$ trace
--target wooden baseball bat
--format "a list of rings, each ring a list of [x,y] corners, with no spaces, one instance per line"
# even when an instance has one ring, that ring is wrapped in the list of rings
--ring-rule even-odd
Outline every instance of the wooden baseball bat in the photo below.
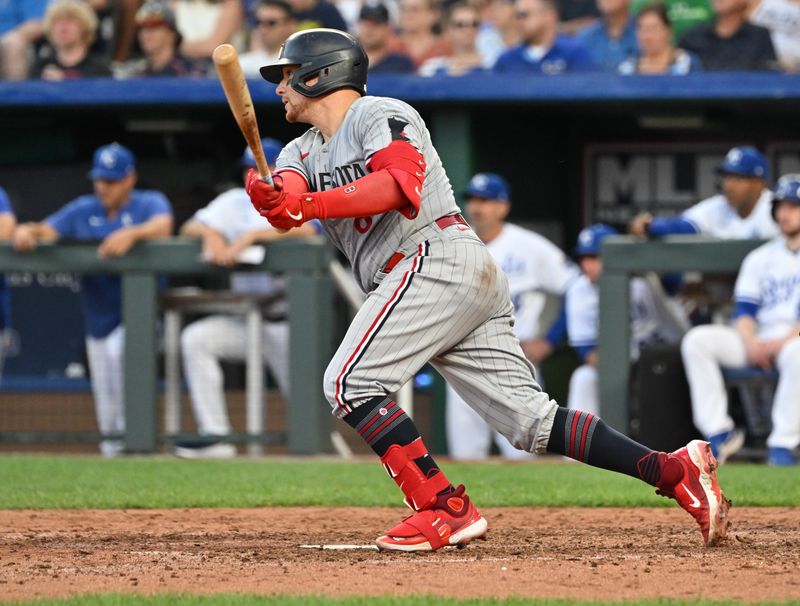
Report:
[[[272,186],[273,180],[263,149],[254,107],[249,89],[241,67],[236,49],[231,44],[221,44],[215,48],[212,57],[217,70],[227,101],[237,123],[254,157],[260,178]],[[284,233],[288,230],[278,228],[279,232]]]

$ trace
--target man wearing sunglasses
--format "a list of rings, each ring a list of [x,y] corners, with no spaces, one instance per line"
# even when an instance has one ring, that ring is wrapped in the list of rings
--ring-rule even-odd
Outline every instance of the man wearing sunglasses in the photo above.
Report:
[[[522,40],[521,44],[506,51],[499,57],[493,69],[498,73],[524,73],[554,75],[567,72],[590,71],[595,68],[590,52],[583,42],[559,33],[559,17],[555,0],[516,0],[515,5],[516,15]]]
[[[258,77],[260,67],[277,59],[281,46],[287,37],[296,31],[297,23],[293,10],[290,4],[284,0],[264,0],[255,6],[256,25],[252,33],[258,49],[241,55],[239,59],[246,77]]]

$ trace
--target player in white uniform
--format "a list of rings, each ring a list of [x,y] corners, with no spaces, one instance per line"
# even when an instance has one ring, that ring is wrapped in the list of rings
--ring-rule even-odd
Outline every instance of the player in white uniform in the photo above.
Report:
[[[485,244],[507,277],[515,317],[514,332],[521,344],[526,357],[536,365],[549,355],[562,339],[564,330],[549,330],[546,337],[541,336],[548,327],[541,325],[540,320],[548,295],[556,297],[560,306],[568,285],[578,274],[577,269],[557,246],[539,234],[504,221],[511,208],[510,188],[504,178],[494,173],[477,173],[467,184],[463,196],[467,201],[466,211],[473,229]],[[531,459],[531,454],[516,448],[494,430],[448,385],[447,390],[446,425],[449,455],[457,459],[477,459],[487,457],[494,439],[502,456],[509,459]]]
[[[722,193],[704,200],[686,210],[679,218],[655,218],[648,213],[639,214],[631,223],[629,233],[639,236],[659,237],[672,234],[698,234],[727,239],[770,238],[779,234],[771,213],[771,193],[767,185],[768,172],[766,159],[755,147],[733,147],[727,154],[723,163],[717,170],[722,177]]]
[[[246,321],[242,316],[212,315],[192,323],[184,329],[181,335],[182,356],[194,414],[202,440],[182,442],[175,445],[173,453],[182,458],[228,458],[236,455],[236,447],[223,439],[232,432],[225,402],[221,360],[242,361],[246,358]],[[235,187],[219,195],[181,227],[181,235],[202,238],[204,257],[208,262],[227,267],[234,266],[240,254],[253,244],[287,238],[305,237],[317,233],[318,222],[309,223],[285,233],[281,233],[272,228],[254,209],[244,187]],[[289,327],[285,317],[284,281],[278,276],[260,272],[233,272],[230,278],[232,292],[276,296],[276,301],[266,312],[263,327],[263,357],[283,394],[288,396],[288,351]],[[262,144],[268,163],[273,167],[283,145],[274,139],[263,139]],[[248,146],[239,162],[246,171],[256,166],[254,157]]]
[[[335,29],[310,29],[289,36],[277,61],[261,68],[262,77],[276,84],[288,121],[310,123],[313,127],[285,147],[279,159],[274,188],[251,171],[246,188],[255,207],[276,227],[292,228],[318,217],[329,237],[350,260],[357,282],[368,295],[331,362],[324,378],[324,390],[337,416],[356,429],[380,458],[414,513],[376,541],[380,549],[406,551],[434,550],[447,545],[462,545],[485,534],[488,527],[461,486],[454,487],[430,455],[415,426],[391,396],[429,361],[475,410],[516,447],[531,452],[552,452],[636,477],[658,487],[661,493],[674,498],[696,519],[707,543],[713,543],[726,533],[728,504],[716,481],[714,460],[706,443],[697,440],[672,454],[652,451],[613,430],[595,415],[558,407],[536,383],[533,370],[513,332],[513,308],[505,275],[458,211],[450,184],[423,120],[412,107],[396,99],[365,96],[368,58],[354,37]]]
[[[582,408],[597,415],[599,407],[597,361],[597,349],[599,310],[599,295],[597,281],[602,271],[601,244],[606,237],[618,233],[612,227],[598,223],[581,230],[575,251],[583,272],[581,276],[570,285],[566,297],[567,331],[570,345],[575,349],[583,362],[572,374],[569,385],[568,408]],[[677,343],[689,325],[685,312],[673,301],[667,299],[660,284],[653,284],[648,278],[634,277],[630,282],[631,336],[631,356],[635,361],[641,348],[649,344],[662,343]]]
[[[133,152],[116,143],[98,148],[95,152],[92,169],[88,177],[93,180],[94,194],[80,196],[40,223],[23,223],[14,232],[14,244],[18,250],[26,251],[35,249],[40,241],[70,238],[81,240],[102,241],[98,248],[99,257],[107,258],[125,255],[139,240],[168,237],[172,230],[172,212],[168,199],[158,191],[135,189],[137,177]],[[98,426],[102,435],[125,433],[125,414],[123,380],[124,327],[121,322],[121,281],[119,275],[87,275],[82,277],[81,284],[85,323],[87,351]],[[122,452],[124,445],[121,439],[105,437],[99,444],[102,456],[112,457]]]
[[[723,460],[742,446],[740,442],[731,443],[730,436],[734,431],[734,423],[728,413],[727,396],[720,367],[743,368],[749,365],[778,369],[780,377],[772,408],[772,430],[768,438],[769,462],[776,465],[796,464],[798,460],[794,451],[800,444],[800,174],[781,177],[776,188],[773,210],[782,235],[752,251],[743,261],[735,286],[735,326],[707,325],[692,328],[682,343],[682,354],[691,392],[694,423],[719,452],[719,457]]]

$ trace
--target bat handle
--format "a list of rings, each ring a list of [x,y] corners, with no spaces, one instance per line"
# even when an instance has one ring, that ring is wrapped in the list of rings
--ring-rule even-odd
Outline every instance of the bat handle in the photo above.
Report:
[[[263,182],[267,183],[269,185],[274,187],[274,182],[271,174],[259,174],[259,179]]]

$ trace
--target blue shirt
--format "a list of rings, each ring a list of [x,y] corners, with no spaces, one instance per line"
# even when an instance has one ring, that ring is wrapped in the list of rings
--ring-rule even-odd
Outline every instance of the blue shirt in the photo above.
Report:
[[[9,325],[10,309],[10,291],[8,290],[4,276],[0,274],[0,332]],[[13,215],[13,211],[10,204],[10,201],[4,189],[0,187],[0,215],[7,214]]]
[[[616,72],[619,65],[625,60],[638,54],[639,49],[636,37],[636,30],[634,18],[630,18],[620,38],[615,40],[611,38],[604,22],[600,20],[582,29],[576,34],[576,38],[586,45],[595,64],[604,71]]]
[[[99,241],[121,228],[143,223],[158,215],[172,215],[170,203],[161,192],[146,190],[134,190],[131,194],[130,200],[122,207],[113,219],[108,218],[105,208],[97,197],[93,194],[81,196],[70,202],[45,220],[62,238],[73,238],[79,240]],[[86,333],[95,338],[107,337],[121,322],[121,279],[115,275],[95,275],[82,277],[82,302],[84,313]]]
[[[23,23],[30,20],[42,20],[49,0],[0,0],[0,35],[5,33],[14,29]]]
[[[537,59],[533,56],[529,47],[524,44],[519,45],[508,50],[501,54],[494,67],[495,73],[534,73],[551,75],[569,72],[591,71],[595,67],[588,49],[582,41],[563,35],[558,35],[552,47],[541,57]]]

